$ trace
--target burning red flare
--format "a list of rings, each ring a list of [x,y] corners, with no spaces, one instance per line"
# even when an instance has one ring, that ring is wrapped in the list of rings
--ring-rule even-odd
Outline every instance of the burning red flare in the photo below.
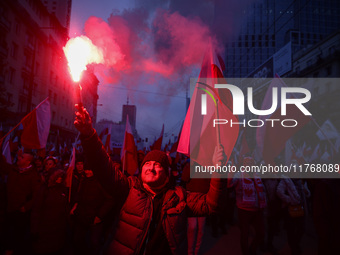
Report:
[[[93,63],[103,63],[104,60],[102,50],[95,46],[89,38],[85,36],[78,36],[80,37],[71,38],[63,49],[67,59],[68,60],[68,64],[72,78],[75,82],[79,82],[82,71],[86,70],[86,65]]]

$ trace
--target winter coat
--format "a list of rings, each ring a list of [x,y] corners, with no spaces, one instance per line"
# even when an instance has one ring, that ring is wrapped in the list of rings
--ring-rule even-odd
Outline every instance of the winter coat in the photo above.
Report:
[[[310,196],[310,192],[307,186],[308,185],[303,185],[301,180],[296,178],[293,182],[293,180],[287,177],[283,176],[283,177],[280,181],[277,187],[277,193],[278,197],[282,200],[282,206],[285,207],[289,205],[298,205],[300,204],[305,205],[306,202],[305,199],[307,193],[307,197]]]
[[[108,213],[113,207],[113,198],[106,193],[103,189],[98,181],[93,176],[89,178],[85,177],[81,183],[78,194],[76,195],[76,199],[77,207],[74,213],[76,220],[86,225],[90,225],[93,223],[96,216],[103,220]]]
[[[32,206],[33,196],[38,190],[41,184],[41,180],[39,175],[36,170],[32,165],[24,169],[19,169],[17,166],[9,164],[5,162],[1,162],[1,170],[6,174],[8,174],[7,181],[7,212],[19,212],[21,207],[24,207],[26,211],[31,210]]]
[[[63,248],[66,239],[67,231],[68,213],[66,189],[62,183],[59,184],[55,182],[58,172],[63,170],[57,170],[55,174],[51,175],[50,180],[42,185],[39,191],[34,198],[31,216],[31,230],[33,237],[33,247],[35,252],[40,253],[50,253],[55,252]]]
[[[110,244],[108,250],[108,254],[120,255],[139,254],[147,235],[152,217],[153,207],[152,196],[143,189],[143,185],[140,179],[133,176],[127,177],[122,173],[114,169],[112,162],[109,156],[106,152],[96,133],[87,138],[82,137],[82,143],[84,152],[95,175],[102,185],[114,198],[118,197],[122,198],[124,204],[121,210],[117,229],[113,240]],[[213,178],[210,184],[210,191],[206,194],[192,192],[188,193],[181,187],[176,187],[173,189],[168,189],[165,194],[161,209],[161,219],[163,230],[165,234],[170,248],[173,254],[187,254],[187,216],[205,216],[219,210],[226,198],[227,193],[226,190],[227,186],[225,182],[219,179]]]

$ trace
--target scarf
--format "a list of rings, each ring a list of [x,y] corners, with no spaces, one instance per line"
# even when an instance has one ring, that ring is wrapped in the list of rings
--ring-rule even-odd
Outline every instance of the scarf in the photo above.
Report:
[[[261,179],[258,174],[254,174],[253,178],[251,178],[248,174],[243,172],[241,175],[242,175],[242,179],[243,195],[242,200],[243,198],[243,203],[248,204],[252,204],[252,205],[256,203],[256,199],[257,197],[258,201],[259,208],[265,208],[266,206],[266,196],[264,188],[264,186]]]

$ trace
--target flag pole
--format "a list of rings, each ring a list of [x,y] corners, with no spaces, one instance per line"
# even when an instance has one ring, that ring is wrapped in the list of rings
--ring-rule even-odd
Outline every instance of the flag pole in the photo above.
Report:
[[[220,130],[219,125],[217,125],[216,132],[216,140],[218,147],[219,149],[220,147],[221,142],[220,137]],[[219,119],[218,103],[219,102],[217,98],[216,103],[216,108],[215,115],[216,119]]]
[[[124,153],[123,168],[123,173],[124,175],[126,164],[126,150],[122,153]]]

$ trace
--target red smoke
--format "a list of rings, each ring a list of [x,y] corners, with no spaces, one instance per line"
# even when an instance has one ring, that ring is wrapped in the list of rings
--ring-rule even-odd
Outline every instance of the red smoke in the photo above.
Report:
[[[131,9],[121,12],[115,12],[109,17],[108,22],[96,17],[90,17],[85,24],[85,33],[92,41],[95,45],[103,50],[104,54],[104,66],[97,69],[106,82],[111,83],[121,82],[123,80],[128,80],[127,86],[131,85],[135,86],[141,76],[146,74],[150,77],[145,79],[150,82],[154,82],[161,78],[165,78],[174,81],[184,74],[190,73],[193,67],[199,67],[206,49],[211,40],[216,44],[208,27],[198,19],[188,18],[181,15],[177,12],[172,13],[159,9],[156,11],[151,19],[146,11],[142,9]]]

